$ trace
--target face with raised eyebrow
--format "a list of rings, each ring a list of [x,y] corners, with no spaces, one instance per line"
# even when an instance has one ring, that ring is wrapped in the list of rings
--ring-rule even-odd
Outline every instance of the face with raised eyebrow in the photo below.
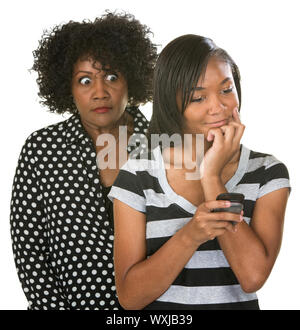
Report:
[[[74,65],[72,81],[71,85],[73,98],[78,110],[83,124],[86,129],[91,131],[96,130],[109,131],[114,128],[122,116],[128,103],[128,91],[127,82],[123,75],[119,72],[114,72],[107,68],[102,68],[101,63],[96,63],[90,59],[79,59]]]

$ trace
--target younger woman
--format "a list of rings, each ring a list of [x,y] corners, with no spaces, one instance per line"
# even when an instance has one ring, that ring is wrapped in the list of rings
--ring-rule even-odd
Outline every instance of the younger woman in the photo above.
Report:
[[[168,44],[159,56],[154,75],[154,108],[149,130],[149,138],[156,134],[179,134],[184,140],[184,134],[190,134],[193,144],[176,144],[169,147],[155,146],[146,159],[129,159],[119,173],[109,195],[114,201],[115,241],[115,270],[117,293],[121,305],[127,309],[259,309],[259,303],[255,292],[263,286],[271,271],[279,252],[283,229],[284,215],[290,188],[288,172],[285,165],[269,154],[252,151],[240,143],[245,127],[241,122],[239,116],[241,101],[240,78],[238,68],[229,55],[213,43],[210,39],[195,35],[184,35]],[[218,195],[227,192],[244,193],[244,209],[240,214],[210,211],[215,208],[228,207],[230,203],[215,200]],[[191,151],[194,161],[203,151],[204,155],[199,169],[196,161],[194,169],[186,159],[186,151]],[[202,134],[204,141],[200,147],[195,143],[197,135]],[[199,173],[198,177],[190,179],[192,173]],[[184,161],[178,161],[180,155]]]

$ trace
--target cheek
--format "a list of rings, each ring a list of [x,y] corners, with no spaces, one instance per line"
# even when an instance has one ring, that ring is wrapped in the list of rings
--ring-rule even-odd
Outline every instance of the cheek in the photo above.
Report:
[[[184,112],[183,116],[185,121],[189,122],[192,126],[193,124],[197,125],[198,124],[204,119],[205,115],[205,111],[198,105],[199,106],[190,105]]]
[[[128,94],[127,89],[122,95],[121,99],[123,104],[125,103],[126,105],[128,102]]]
[[[231,107],[235,107],[239,105],[239,101],[238,96],[236,92],[236,90],[234,94],[233,92],[231,99],[230,97],[229,102],[231,106]]]
[[[235,98],[232,102],[233,107],[235,107],[239,106],[239,102],[238,98]]]
[[[89,99],[86,94],[87,93],[82,93],[82,92],[75,89],[73,89],[72,94],[74,101],[75,105],[77,106],[78,110],[85,110],[85,109],[89,104]]]
[[[116,91],[115,95],[115,99],[118,104],[122,107],[125,107],[127,105],[128,101],[128,92],[127,88],[123,88],[120,90]]]

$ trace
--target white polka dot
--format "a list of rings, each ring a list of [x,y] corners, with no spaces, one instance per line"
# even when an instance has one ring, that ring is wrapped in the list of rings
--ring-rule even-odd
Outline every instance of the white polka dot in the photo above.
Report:
[[[108,309],[116,308],[117,303],[113,278],[113,271],[112,248],[113,236],[103,203],[100,182],[100,178],[97,173],[96,154],[90,144],[90,140],[84,135],[80,120],[73,115],[70,119],[32,134],[28,140],[26,146],[21,152],[19,164],[14,181],[11,222],[14,249],[18,251],[16,255],[16,263],[19,267],[19,277],[23,282],[24,292],[29,293],[29,304],[35,309]],[[145,119],[141,114],[137,113],[135,120],[135,133],[143,130]],[[59,285],[57,290],[53,285],[57,280]],[[98,289],[101,282],[101,295]],[[58,278],[53,274],[60,274]]]

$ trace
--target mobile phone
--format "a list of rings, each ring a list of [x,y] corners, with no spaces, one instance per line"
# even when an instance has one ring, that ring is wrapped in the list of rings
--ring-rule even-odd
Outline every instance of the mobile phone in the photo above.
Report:
[[[218,195],[216,199],[217,200],[224,200],[232,202],[230,207],[222,208],[216,208],[210,211],[213,212],[227,212],[239,214],[243,209],[244,195],[240,193],[223,193],[219,195]],[[233,221],[234,224],[237,224],[235,223],[237,222]]]

